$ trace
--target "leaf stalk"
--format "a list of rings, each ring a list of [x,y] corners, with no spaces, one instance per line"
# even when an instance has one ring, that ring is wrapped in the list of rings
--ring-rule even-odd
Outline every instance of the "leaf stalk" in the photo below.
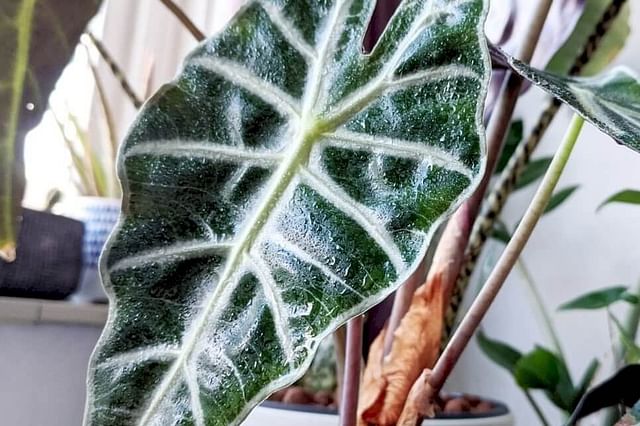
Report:
[[[364,321],[363,316],[358,316],[347,322],[347,332],[346,351],[342,392],[340,410],[340,426],[357,426],[358,422],[357,415],[358,402],[361,374],[363,325]]]
[[[436,364],[429,379],[430,386],[428,400],[432,400],[438,394],[496,297],[523,250],[537,223],[542,216],[572,152],[584,123],[584,119],[575,114],[563,141],[555,155],[551,164],[525,214],[493,271]]]

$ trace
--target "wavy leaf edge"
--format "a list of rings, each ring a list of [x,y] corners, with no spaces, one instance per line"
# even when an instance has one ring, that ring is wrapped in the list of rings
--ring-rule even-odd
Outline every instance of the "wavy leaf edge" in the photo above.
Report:
[[[438,227],[448,219],[457,209],[475,190],[479,184],[485,171],[486,143],[483,120],[483,108],[487,93],[491,67],[489,51],[484,35],[484,24],[488,11],[488,1],[482,0],[483,9],[478,21],[477,32],[482,62],[484,63],[485,75],[478,79],[481,83],[480,95],[477,100],[475,121],[480,143],[480,166],[475,175],[468,175],[470,182],[467,187],[448,208],[446,212],[433,223],[415,260],[403,275],[375,296],[367,298],[348,311],[333,319],[330,325],[314,339],[319,342],[350,319],[383,300],[396,290],[417,268],[420,261],[424,256]],[[96,355],[103,346],[108,341],[118,314],[118,305],[111,282],[106,261],[114,243],[114,236],[120,232],[127,217],[124,211],[129,202],[130,192],[124,164],[123,147],[121,147],[117,164],[118,177],[123,188],[123,199],[121,212],[117,223],[102,253],[99,267],[109,302],[108,317],[104,330],[91,357],[89,372],[96,368]],[[303,363],[289,374],[282,376],[261,389],[256,396],[246,403],[242,410],[231,424],[236,425],[242,422],[260,402],[264,401],[273,392],[294,382],[302,377],[312,363],[319,345],[312,347]],[[262,0],[248,0],[234,15],[223,29],[200,43],[196,49],[203,47],[211,40],[236,23],[248,9],[256,3],[262,3]],[[92,424],[89,415],[93,405],[93,375],[89,373],[85,409],[84,424]],[[190,58],[190,54],[186,59],[180,72],[168,85],[173,86],[178,82]],[[145,106],[161,94],[166,85],[146,102]],[[140,425],[149,424],[149,419],[145,417],[140,421]],[[463,4],[474,0],[459,0],[455,4]],[[131,126],[135,127],[141,116],[140,114]]]

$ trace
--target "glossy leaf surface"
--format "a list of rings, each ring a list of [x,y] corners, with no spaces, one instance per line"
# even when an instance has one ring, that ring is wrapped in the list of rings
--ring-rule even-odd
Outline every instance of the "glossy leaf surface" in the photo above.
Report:
[[[586,78],[564,77],[535,69],[513,58],[508,58],[513,68],[522,75],[546,91],[567,104],[592,124],[621,144],[640,153],[640,83],[637,76],[628,69],[621,67],[616,68],[600,76]]]
[[[121,150],[120,173],[124,188],[123,217],[102,258],[102,276],[112,300],[110,318],[92,362],[87,422],[96,425],[235,425],[269,393],[296,380],[308,366],[320,340],[347,319],[382,300],[412,273],[425,251],[435,226],[469,194],[483,170],[484,142],[481,121],[489,67],[482,31],[483,0],[406,0],[370,55],[362,55],[362,39],[375,1],[355,0],[265,0],[249,2],[220,34],[199,46],[187,59],[180,75],[151,99],[143,109]]]

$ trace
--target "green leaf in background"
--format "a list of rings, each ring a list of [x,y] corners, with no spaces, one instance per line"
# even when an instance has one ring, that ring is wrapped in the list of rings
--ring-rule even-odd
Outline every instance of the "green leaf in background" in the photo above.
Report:
[[[547,71],[555,74],[564,75],[568,74],[580,51],[596,28],[598,22],[613,0],[586,0],[583,13],[572,34],[562,47],[555,54],[546,68]],[[630,33],[630,2],[627,2],[616,19],[611,23],[610,27],[604,36],[598,48],[593,54],[589,62],[582,70],[582,75],[587,76],[594,75],[602,71],[606,66],[610,64],[624,46]]]
[[[625,359],[627,363],[640,363],[640,348],[635,342],[635,336],[631,336],[627,330],[618,319],[617,317],[610,313],[609,312],[609,317],[616,327],[620,336],[620,340],[625,350]]]
[[[580,401],[589,389],[599,369],[601,364],[597,359],[593,359],[585,371],[575,391],[573,404],[572,411],[578,405]]]
[[[509,57],[507,59],[514,69],[524,77],[567,104],[592,124],[621,144],[640,153],[640,83],[636,75],[626,68],[618,67],[600,76],[587,78],[562,77],[532,68],[516,59]]]
[[[321,392],[319,391],[331,392],[335,391],[337,386],[337,370],[336,349],[334,345],[333,337],[329,336],[320,342],[313,360],[309,368],[299,382],[307,390],[313,392]]]
[[[47,107],[48,97],[63,69],[73,54],[77,40],[90,19],[97,11],[100,2],[96,0],[73,2],[66,0],[8,0],[0,4],[0,56],[2,63],[0,70],[0,258],[11,261],[15,258],[15,248],[17,237],[17,227],[24,186],[23,143],[27,132],[37,125]]]
[[[511,234],[503,221],[498,220],[494,222],[493,231],[491,236],[495,239],[504,243],[504,244],[508,244],[511,238]]]
[[[625,301],[634,304],[638,303],[639,301],[637,296],[629,293],[627,287],[618,286],[595,291],[584,295],[577,298],[560,306],[558,310],[590,310],[606,308],[613,304],[621,301]]]
[[[361,42],[375,2],[359,0],[310,1],[290,0],[254,0],[245,5],[225,29],[191,53],[177,79],[154,95],[142,110],[120,152],[119,169],[124,188],[123,216],[102,257],[101,274],[112,301],[108,323],[92,359],[86,423],[101,426],[189,424],[215,426],[235,425],[272,392],[297,380],[310,364],[319,341],[339,325],[385,298],[414,271],[436,226],[470,194],[480,178],[484,160],[483,107],[490,67],[483,29],[486,2],[479,0],[440,1],[424,0],[404,1],[370,56],[362,54]]]
[[[488,338],[481,330],[477,334],[477,342],[483,353],[495,363],[513,374],[515,371],[516,366],[522,357],[521,353],[506,343]]]
[[[564,203],[579,187],[578,185],[568,187],[564,188],[554,193],[545,209],[544,214],[548,214]]]
[[[567,368],[562,359],[552,352],[542,347],[537,347],[536,349],[522,357],[516,365],[514,372],[515,379],[519,386],[524,389],[537,389],[545,391],[550,400],[559,408],[569,413],[573,410],[573,407],[575,391]]]
[[[544,157],[531,161],[527,166],[520,177],[519,177],[515,186],[516,190],[521,189],[535,182],[541,178],[546,172],[552,160],[552,157]]]
[[[560,375],[559,358],[551,352],[543,348],[539,347],[533,351],[522,356],[515,367],[514,372],[518,385],[525,389],[552,389],[556,386],[560,379]]]
[[[522,120],[517,120],[512,122],[500,157],[497,164],[495,173],[499,173],[503,171],[512,155],[523,138],[524,126]]]
[[[640,191],[628,189],[619,192],[611,196],[604,201],[597,209],[597,212],[605,206],[612,203],[622,203],[629,204],[640,205]]]

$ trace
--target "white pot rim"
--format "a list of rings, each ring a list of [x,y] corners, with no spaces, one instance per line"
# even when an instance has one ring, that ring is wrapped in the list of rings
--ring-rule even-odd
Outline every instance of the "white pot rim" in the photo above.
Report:
[[[336,411],[322,407],[277,403],[267,401],[256,408],[243,424],[245,426],[256,426],[276,424],[280,426],[335,426],[339,423]],[[505,405],[493,400],[486,400],[498,405],[498,409],[493,413],[485,415],[461,416],[451,416],[424,420],[423,426],[513,426],[513,417]]]

